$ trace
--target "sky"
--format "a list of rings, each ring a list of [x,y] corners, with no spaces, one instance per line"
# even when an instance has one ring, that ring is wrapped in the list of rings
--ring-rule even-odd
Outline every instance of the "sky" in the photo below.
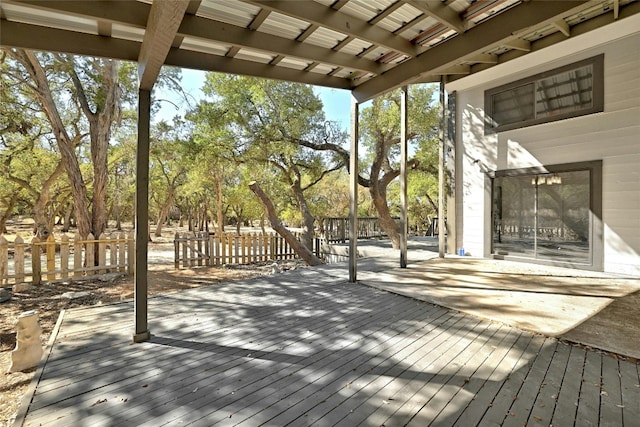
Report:
[[[315,93],[319,96],[323,103],[326,118],[331,121],[338,122],[343,130],[348,131],[350,124],[350,117],[351,99],[350,92],[345,90],[313,86]],[[176,94],[160,90],[156,96],[160,99],[165,101],[160,104],[161,109],[155,119],[158,120],[171,120],[176,114],[181,114],[184,108],[188,108],[184,103]],[[182,88],[189,96],[194,104],[202,97],[201,91],[205,78],[205,72],[196,70],[182,69]]]

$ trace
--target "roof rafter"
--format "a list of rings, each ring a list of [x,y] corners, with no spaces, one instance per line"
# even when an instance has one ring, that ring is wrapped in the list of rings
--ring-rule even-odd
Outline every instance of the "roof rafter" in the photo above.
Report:
[[[246,3],[276,12],[339,32],[402,53],[413,58],[417,53],[416,47],[406,40],[396,37],[390,32],[357,18],[324,6],[319,3],[313,2],[270,0],[240,0]]]
[[[140,42],[104,37],[96,35],[73,32],[36,25],[26,24],[3,20],[0,29],[0,36],[3,46],[12,46],[35,50],[54,52],[61,52],[131,61],[136,61],[141,47]],[[343,89],[352,89],[351,81],[345,79],[316,73],[311,73],[284,67],[275,67],[279,60],[275,60],[270,64],[262,64],[250,61],[220,56],[214,57],[204,53],[171,48],[166,58],[165,65],[208,71],[229,73],[304,83]],[[69,46],[74,46],[74,52],[69,52]]]
[[[384,69],[382,65],[371,60],[342,53],[329,51],[321,47],[265,33],[255,31],[241,27],[204,18],[193,15],[185,15],[177,34],[181,37],[193,37],[239,47],[274,53],[279,55],[296,57],[311,62],[318,62],[350,69],[365,71],[376,75],[381,73]],[[151,6],[135,1],[77,1],[39,0],[28,3],[43,9],[80,14],[110,22],[144,28]],[[250,25],[262,23],[270,12],[266,11],[257,15]],[[15,1],[22,4],[22,0]]]
[[[464,20],[452,9],[441,2],[429,1],[407,0],[400,0],[400,1],[410,5],[427,15],[430,16],[446,26],[453,29],[459,33],[464,32],[466,28]]]
[[[360,103],[373,98],[389,90],[417,80],[421,80],[421,76],[437,74],[444,69],[457,65],[466,58],[479,55],[493,47],[497,47],[517,38],[517,34],[542,23],[554,22],[577,9],[588,1],[547,1],[544,8],[538,7],[531,2],[525,2],[490,19],[492,25],[480,24],[440,45],[435,46],[424,54],[408,60],[378,77],[365,82],[353,89],[354,96]]]
[[[304,59],[314,62],[319,62],[378,74],[382,72],[381,65],[373,61],[363,58],[359,58],[343,53],[328,50],[322,47],[265,33],[245,29],[240,27],[195,16],[185,16],[179,33],[183,35],[257,50]]]

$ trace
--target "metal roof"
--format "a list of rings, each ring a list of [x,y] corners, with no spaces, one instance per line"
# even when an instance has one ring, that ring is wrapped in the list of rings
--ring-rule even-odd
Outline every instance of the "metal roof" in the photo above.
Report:
[[[640,12],[640,2],[636,0],[565,1],[477,0],[197,0],[59,1],[2,0],[0,4],[0,44],[4,47],[17,47],[138,61],[142,86],[152,86],[162,64],[190,68],[286,80],[351,90],[358,101],[365,101],[396,87],[416,82],[439,81],[442,75],[455,79],[513,59]]]

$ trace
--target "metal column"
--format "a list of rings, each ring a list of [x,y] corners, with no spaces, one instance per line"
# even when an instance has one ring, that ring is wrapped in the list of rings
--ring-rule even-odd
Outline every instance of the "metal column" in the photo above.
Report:
[[[357,278],[357,247],[358,225],[358,214],[357,210],[358,204],[358,150],[359,128],[359,103],[352,95],[351,112],[351,139],[349,172],[350,174],[350,197],[349,250],[349,282],[356,282]]]
[[[149,157],[150,119],[151,90],[139,89],[138,121],[138,134],[136,164],[136,188],[135,231],[135,259],[134,282],[134,312],[135,320],[133,342],[139,342],[146,341],[151,337],[148,328],[148,285],[147,280],[149,227],[148,222]]]
[[[404,85],[401,89],[401,115],[400,119],[401,139],[400,180],[400,197],[401,213],[400,224],[401,228],[400,233],[400,268],[406,268],[407,264],[408,219],[407,208],[407,152],[408,146],[407,139],[408,117],[408,87]]]

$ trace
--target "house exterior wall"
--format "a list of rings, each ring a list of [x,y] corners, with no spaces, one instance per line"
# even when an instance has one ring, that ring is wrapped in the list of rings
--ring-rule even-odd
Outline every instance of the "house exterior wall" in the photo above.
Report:
[[[602,160],[602,205],[604,268],[605,272],[640,275],[640,18],[632,17],[602,28],[448,84],[447,92],[456,92],[456,193],[455,204],[456,248],[464,247],[468,255],[486,257],[491,256],[491,180],[486,172],[539,166]],[[604,53],[604,112],[487,135],[484,131],[484,92],[497,86],[595,56]]]

